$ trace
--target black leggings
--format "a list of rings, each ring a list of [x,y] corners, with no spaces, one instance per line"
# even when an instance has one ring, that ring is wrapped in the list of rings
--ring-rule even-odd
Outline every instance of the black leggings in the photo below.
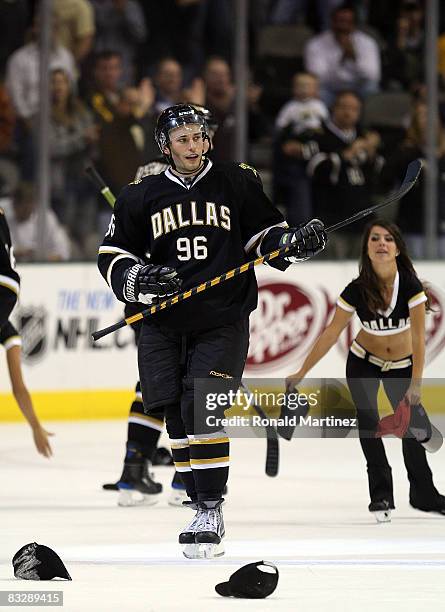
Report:
[[[391,469],[387,459],[382,439],[374,437],[379,420],[377,397],[380,381],[394,410],[405,393],[410,383],[412,372],[412,366],[401,369],[391,369],[383,372],[380,367],[360,358],[349,351],[346,369],[347,381],[357,412],[361,447],[366,459],[371,502],[386,500],[394,507],[393,488]],[[403,455],[410,485],[410,501],[414,506],[424,509],[430,509],[437,505],[439,494],[434,486],[431,471],[428,465],[424,447],[414,439],[402,439]]]

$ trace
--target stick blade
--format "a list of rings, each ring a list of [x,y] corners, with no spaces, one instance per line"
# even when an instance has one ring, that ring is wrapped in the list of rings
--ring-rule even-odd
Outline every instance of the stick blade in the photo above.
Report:
[[[277,476],[279,467],[279,441],[275,431],[270,427],[273,432],[267,431],[267,441],[266,462],[265,471],[267,476],[272,477]]]
[[[382,202],[377,208],[385,206],[389,203],[402,199],[413,187],[417,181],[420,175],[423,165],[422,161],[419,158],[410,162],[407,168],[405,176],[399,188],[392,193],[385,202]]]
[[[402,187],[409,184],[410,185],[414,184],[418,180],[420,173],[422,169],[422,162],[419,158],[409,163],[406,172],[404,179],[402,183]]]
[[[367,208],[359,211],[346,219],[328,227],[324,230],[329,234],[364,218],[382,208],[387,206],[392,203],[397,201],[404,197],[413,187],[417,181],[422,168],[422,163],[420,159],[416,159],[409,164],[403,181],[399,188],[389,193],[382,201]]]

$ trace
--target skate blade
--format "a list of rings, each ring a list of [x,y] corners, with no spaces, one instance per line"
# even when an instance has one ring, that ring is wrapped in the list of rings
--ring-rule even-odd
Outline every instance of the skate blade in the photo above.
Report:
[[[199,545],[194,543],[192,544],[188,544],[182,545],[182,551],[184,556],[189,559],[197,559],[201,558],[199,555]]]
[[[173,490],[168,500],[168,504],[171,506],[182,507],[184,507],[183,504],[184,501],[190,501],[190,499],[187,495],[185,491],[177,490]]]
[[[210,559],[219,557],[225,554],[224,546],[221,541],[219,544],[206,543],[192,544],[183,545],[183,552],[184,556],[190,559]]]
[[[384,523],[391,522],[391,511],[389,510],[385,510],[383,511],[377,511],[373,512],[375,518],[377,523]]]
[[[204,543],[199,544],[199,553],[200,557],[198,558],[207,559],[216,558],[224,555],[225,551],[224,546],[222,542],[218,544]]]
[[[122,507],[143,506],[149,506],[153,505],[157,503],[159,499],[158,494],[154,495],[149,495],[143,494],[138,491],[130,490],[120,490],[118,498],[118,506]]]

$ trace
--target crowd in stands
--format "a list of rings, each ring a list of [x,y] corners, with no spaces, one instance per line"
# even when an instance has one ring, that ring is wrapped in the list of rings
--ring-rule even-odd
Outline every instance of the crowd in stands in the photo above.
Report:
[[[409,160],[425,156],[427,113],[424,77],[425,31],[424,0],[251,0],[249,14],[249,47],[250,79],[246,86],[248,105],[249,159],[235,160],[235,84],[233,73],[234,0],[53,0],[50,60],[50,121],[49,132],[51,193],[47,217],[49,230],[48,260],[93,259],[110,217],[109,207],[86,178],[84,168],[92,161],[115,194],[134,177],[137,168],[160,155],[152,136],[158,114],[172,103],[189,102],[206,106],[219,126],[214,139],[213,159],[222,161],[247,161],[258,167],[268,192],[293,226],[317,216],[330,225],[368,205],[402,179]],[[38,0],[0,0],[0,205],[6,209],[18,260],[33,261],[37,257],[36,184],[40,70]],[[403,230],[414,257],[425,256],[423,232],[423,191],[421,182],[405,200],[388,211]],[[441,256],[445,256],[445,135],[445,104],[440,104],[437,143],[439,209],[437,223]],[[357,256],[359,228],[357,224],[338,236],[324,256],[341,258]],[[445,23],[438,43],[438,81],[445,92]]]

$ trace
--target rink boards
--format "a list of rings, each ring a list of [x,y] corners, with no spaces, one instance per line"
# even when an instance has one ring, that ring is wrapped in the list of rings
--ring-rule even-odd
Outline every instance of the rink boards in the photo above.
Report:
[[[24,376],[40,416],[47,419],[107,418],[122,417],[127,414],[137,376],[136,353],[132,330],[126,328],[95,343],[91,340],[91,331],[112,324],[123,317],[123,305],[117,301],[100,276],[94,264],[49,264],[45,265],[22,265],[19,269],[22,280],[20,301],[12,317],[22,336],[23,346]],[[253,378],[273,378],[278,382],[291,371],[295,371],[332,315],[338,294],[357,273],[357,262],[327,263],[309,263],[293,266],[285,274],[264,266],[257,270],[259,289],[259,306],[251,318],[251,342],[245,376]],[[424,262],[416,265],[420,278],[429,283],[434,312],[427,316],[427,364],[425,370],[424,395],[425,405],[431,400],[435,411],[441,410],[440,398],[445,395],[444,375],[445,353],[445,265],[441,262]],[[359,329],[355,319],[339,342],[311,373],[313,377],[343,377],[348,344]],[[21,417],[10,393],[5,359],[0,360],[0,420],[16,420]],[[237,279],[227,281],[228,290]]]

